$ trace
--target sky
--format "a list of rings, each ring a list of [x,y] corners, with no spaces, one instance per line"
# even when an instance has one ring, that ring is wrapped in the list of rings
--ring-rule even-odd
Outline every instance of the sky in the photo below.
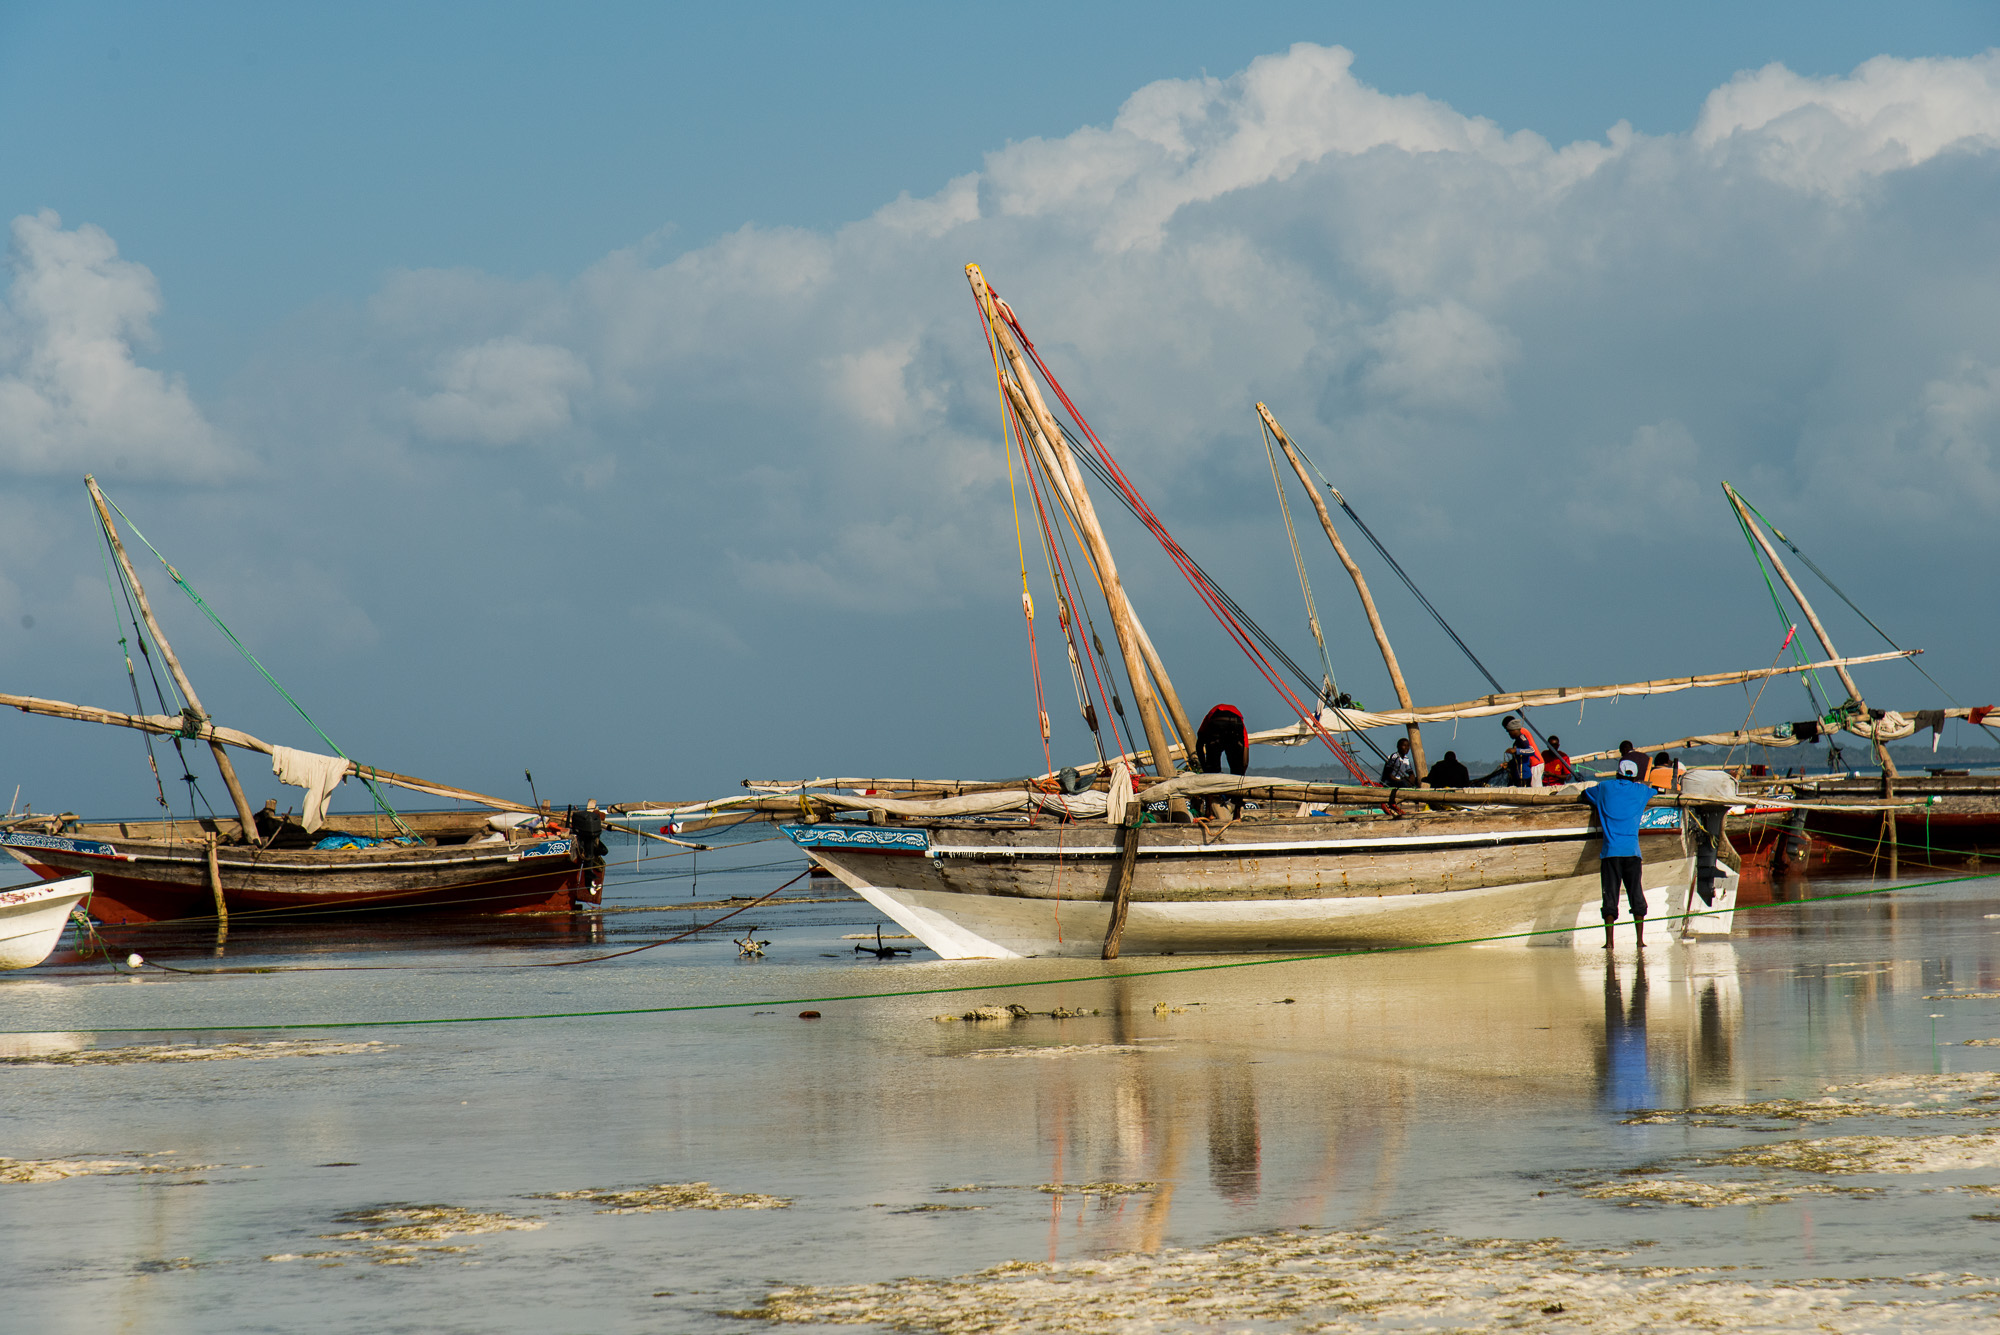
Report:
[[[1506,687],[1580,684],[1768,665],[1785,630],[1716,485],[1733,480],[1943,685],[1898,664],[1862,670],[1870,702],[1903,709],[1993,702],[2000,531],[2000,15],[1988,4],[1693,4],[1643,12],[1580,4],[831,6],[0,4],[0,691],[131,707],[84,476],[88,471],[349,756],[488,792],[603,801],[716,795],[742,779],[847,774],[995,777],[1041,770],[1003,444],[963,264],[977,260],[1175,536],[1302,661],[1314,656],[1252,408],[1264,399]],[[1290,720],[1141,530],[1109,514],[1122,572],[1191,712],[1229,699],[1259,728]],[[14,715],[0,726],[0,788],[42,808],[138,814],[155,800],[134,734]],[[147,558],[146,575],[171,638],[217,720],[284,744],[325,748]],[[1737,726],[1753,701],[1725,690],[1547,718],[1573,751]],[[1420,702],[1468,699],[1486,683],[1351,532]],[[1310,528],[1300,534],[1342,687],[1386,704],[1387,680],[1338,564]],[[1049,673],[1057,763],[1090,755],[1062,673]],[[1829,594],[1817,600],[1843,652],[1883,646]],[[1432,753],[1498,754],[1496,723],[1428,738]],[[1805,693],[1781,682],[1754,703],[1761,723],[1806,716]],[[246,764],[252,796],[294,797]]]

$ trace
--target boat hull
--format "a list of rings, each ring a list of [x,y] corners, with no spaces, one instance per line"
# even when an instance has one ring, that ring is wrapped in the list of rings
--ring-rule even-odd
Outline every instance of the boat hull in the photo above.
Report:
[[[524,844],[281,852],[226,845],[217,852],[226,909],[251,920],[280,920],[325,913],[382,913],[417,910],[479,914],[533,911],[562,912],[599,899],[602,883],[592,884],[577,858],[574,839],[560,838]],[[214,894],[208,879],[206,848],[194,842],[111,841],[8,830],[0,833],[0,845],[45,880],[86,873],[96,878],[89,911],[97,922],[118,925],[215,916]]]
[[[1597,918],[1599,837],[1572,811],[1501,816],[1432,816],[1370,822],[1243,822],[1216,833],[1197,826],[1149,825],[1141,833],[1121,946],[1122,955],[1360,949],[1540,933],[1549,944]],[[786,832],[837,877],[944,958],[1099,955],[1116,898],[1120,832],[1105,826],[1000,826],[939,822],[930,826],[786,826]],[[1678,811],[1660,811],[1675,824],[1642,835],[1647,887],[1654,913],[1677,907],[1693,876],[1693,857],[1678,828]]]
[[[49,884],[33,884],[0,890],[0,969],[12,970],[32,967],[45,961],[59,941],[73,908],[92,893],[90,876],[61,879]]]

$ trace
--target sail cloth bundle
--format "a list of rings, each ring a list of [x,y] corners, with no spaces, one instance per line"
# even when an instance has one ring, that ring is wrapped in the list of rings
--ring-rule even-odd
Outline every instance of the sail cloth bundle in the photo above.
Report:
[[[1780,748],[1813,743],[1830,734],[1844,732],[1865,739],[1887,742],[1905,739],[1925,728],[1940,730],[1945,719],[1960,718],[1971,724],[2000,731],[2000,718],[1989,720],[1994,711],[1990,705],[1904,713],[1891,711],[1853,713],[1839,726],[1819,720],[1781,724],[1772,727],[1693,735],[1646,749],[1650,751],[1698,746],[1754,746]],[[1609,758],[1616,753],[1606,751],[1572,756],[1572,761],[1585,762]]]
[[[1072,795],[1044,793],[1024,788],[994,790],[932,800],[895,799],[879,796],[857,796],[817,791],[810,794],[813,804],[851,810],[880,810],[904,818],[943,819],[1005,813],[1033,808],[1053,814],[1085,819],[1103,818],[1107,809],[1106,794],[1088,790]]]
[[[282,783],[303,788],[305,792],[301,822],[307,833],[316,832],[324,822],[328,803],[333,789],[346,780],[352,764],[343,757],[323,755],[281,746],[272,746],[273,774]]]

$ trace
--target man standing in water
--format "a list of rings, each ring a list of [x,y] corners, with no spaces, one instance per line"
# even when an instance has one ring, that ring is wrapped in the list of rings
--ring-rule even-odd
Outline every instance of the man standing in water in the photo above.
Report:
[[[1656,792],[1639,779],[1636,761],[1620,760],[1617,778],[1595,783],[1581,795],[1595,809],[1604,842],[1600,858],[1601,914],[1605,930],[1605,950],[1611,950],[1621,884],[1634,921],[1636,940],[1642,948],[1646,906],[1641,880],[1642,864],[1638,836],[1641,815]]]

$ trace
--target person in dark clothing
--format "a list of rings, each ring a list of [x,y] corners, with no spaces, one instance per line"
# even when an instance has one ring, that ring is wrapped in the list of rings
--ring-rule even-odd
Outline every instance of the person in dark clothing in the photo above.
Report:
[[[1425,780],[1428,786],[1435,788],[1461,789],[1471,786],[1469,771],[1457,758],[1454,751],[1447,751],[1442,759],[1433,765]]]
[[[1196,760],[1202,773],[1221,773],[1225,761],[1231,774],[1240,776],[1246,772],[1248,748],[1247,730],[1241,711],[1232,705],[1224,703],[1213,707],[1204,718],[1197,731],[1196,744]],[[1232,811],[1240,815],[1242,801],[1240,797],[1229,800]],[[1207,804],[1209,813],[1214,815],[1219,804],[1212,801]]]
[[[1398,739],[1395,751],[1387,757],[1381,771],[1380,780],[1384,786],[1393,788],[1415,786],[1418,781],[1415,763],[1409,738]]]
[[[1618,749],[1620,762],[1631,760],[1635,765],[1638,777],[1643,780],[1649,768],[1649,762],[1644,753],[1637,750],[1630,740],[1621,740]],[[1616,765],[1613,772],[1616,773]]]
[[[1603,847],[1600,855],[1601,915],[1605,930],[1605,949],[1610,951],[1621,886],[1634,920],[1637,940],[1642,947],[1647,904],[1641,882],[1642,864],[1638,836],[1641,816],[1656,791],[1639,780],[1636,761],[1620,760],[1616,779],[1601,781],[1584,790],[1582,796],[1595,810],[1602,833]]]
[[[1210,710],[1199,727],[1196,740],[1197,761],[1202,773],[1220,773],[1226,760],[1230,774],[1242,775],[1246,772],[1248,739],[1243,715],[1235,706],[1226,703],[1217,705]]]

